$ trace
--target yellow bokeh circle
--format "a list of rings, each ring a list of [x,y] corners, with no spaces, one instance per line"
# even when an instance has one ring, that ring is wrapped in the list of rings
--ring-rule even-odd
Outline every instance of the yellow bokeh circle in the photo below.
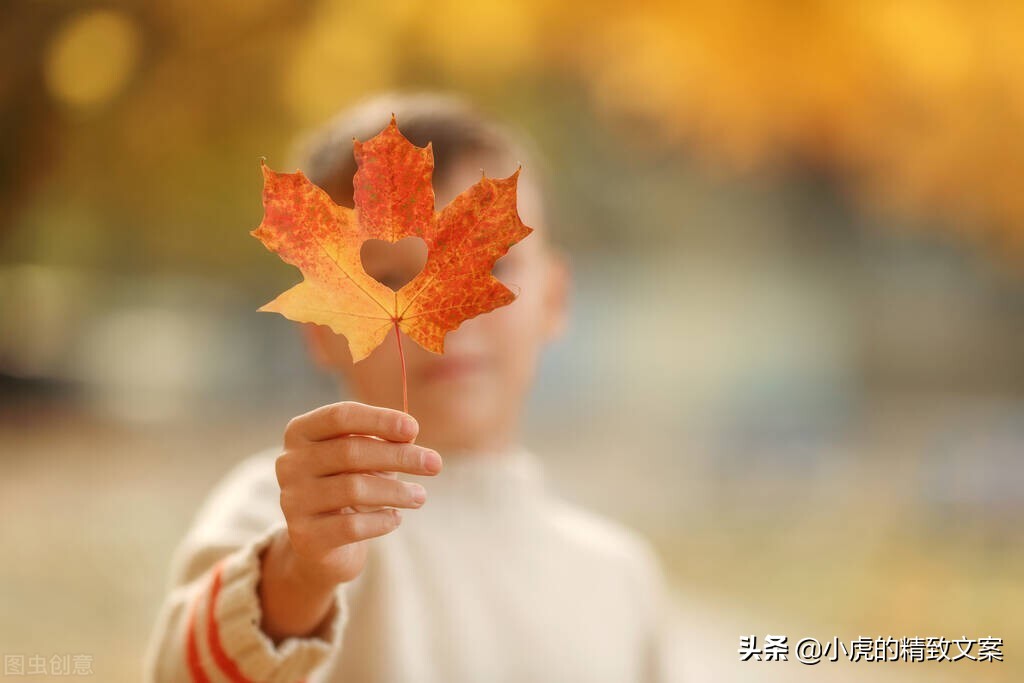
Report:
[[[121,91],[134,71],[139,58],[140,46],[139,30],[135,22],[120,11],[103,9],[77,14],[65,22],[53,36],[48,47],[45,64],[45,80],[51,94],[58,100],[73,106],[91,106],[107,102]]]

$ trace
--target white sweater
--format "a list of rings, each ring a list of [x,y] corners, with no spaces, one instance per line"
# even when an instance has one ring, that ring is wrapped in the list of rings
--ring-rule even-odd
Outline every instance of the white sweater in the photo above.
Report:
[[[153,683],[243,681],[274,683],[547,683],[661,683],[670,679],[666,595],[657,561],[647,543],[621,526],[560,501],[545,489],[541,465],[530,452],[520,449],[503,455],[447,457],[443,472],[435,477],[403,477],[424,484],[429,494],[423,509],[405,511],[400,528],[370,542],[367,563],[360,577],[339,586],[326,631],[307,638],[289,638],[277,646],[260,630],[259,553],[284,525],[274,467],[275,452],[260,453],[241,462],[215,487],[174,556],[170,588],[152,635],[145,662],[146,680]]]

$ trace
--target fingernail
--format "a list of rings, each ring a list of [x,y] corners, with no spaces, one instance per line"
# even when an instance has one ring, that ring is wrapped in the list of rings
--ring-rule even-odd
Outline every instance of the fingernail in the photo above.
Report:
[[[426,496],[425,490],[421,485],[413,483],[408,483],[406,484],[413,501],[418,504],[425,502]]]
[[[424,452],[423,459],[424,469],[431,473],[436,473],[440,471],[442,467],[442,461],[440,455],[435,451],[431,450],[427,450]]]

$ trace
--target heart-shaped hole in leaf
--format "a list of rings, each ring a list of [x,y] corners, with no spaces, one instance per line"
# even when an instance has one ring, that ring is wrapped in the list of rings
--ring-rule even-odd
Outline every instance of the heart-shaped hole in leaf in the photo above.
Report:
[[[427,261],[428,251],[426,243],[419,237],[409,236],[392,243],[384,240],[376,239],[365,240],[360,249],[360,257],[364,271],[377,281],[396,292],[413,279],[422,271]]]

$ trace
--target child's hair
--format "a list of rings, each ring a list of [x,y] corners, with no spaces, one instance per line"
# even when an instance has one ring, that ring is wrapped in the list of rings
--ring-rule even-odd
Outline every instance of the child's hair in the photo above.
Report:
[[[498,122],[462,96],[449,93],[390,91],[361,101],[343,111],[299,142],[296,164],[312,182],[324,189],[339,204],[351,205],[353,179],[356,169],[352,144],[354,138],[364,142],[380,132],[394,113],[400,132],[414,144],[422,147],[431,142],[435,163],[434,184],[442,183],[454,162],[473,154],[481,154],[495,162],[498,167],[485,169],[489,177],[505,177],[522,164],[521,183],[528,174],[533,187],[545,188],[543,158],[528,135],[509,125]],[[539,195],[541,215],[546,215],[545,198]]]
[[[352,138],[366,141],[381,131],[394,116],[402,135],[418,146],[425,146],[430,142],[434,155],[434,184],[443,181],[455,161],[480,153],[499,164],[497,169],[486,169],[488,177],[505,177],[522,164],[521,182],[527,173],[537,187],[544,187],[544,160],[534,142],[523,132],[484,113],[478,106],[462,95],[444,92],[418,92],[388,91],[357,102],[320,127],[307,134],[297,145],[296,164],[311,182],[323,187],[338,204],[350,204],[352,196],[352,178],[355,174],[355,160],[352,154]]]

